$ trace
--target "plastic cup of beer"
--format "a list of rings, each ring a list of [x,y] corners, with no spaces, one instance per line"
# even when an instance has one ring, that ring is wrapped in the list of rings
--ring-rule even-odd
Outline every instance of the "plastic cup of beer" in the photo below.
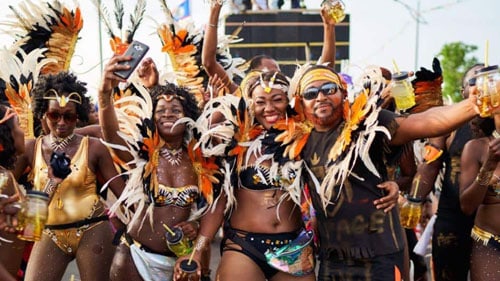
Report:
[[[47,220],[48,212],[48,203],[49,197],[47,193],[36,191],[29,190],[27,193],[26,200],[22,204],[21,209],[18,213],[18,224],[17,229],[18,233],[17,237],[22,240],[29,241],[39,241],[42,235],[45,224]]]
[[[345,4],[340,0],[324,0],[321,5],[322,7],[326,7],[327,8],[329,17],[336,23],[342,22],[345,17]]]
[[[176,280],[180,281],[196,281],[200,280],[200,277],[197,272],[198,268],[198,266],[196,262],[185,259],[186,260],[182,260],[180,264],[180,268],[182,271],[179,279]]]
[[[500,106],[500,74],[498,65],[491,65],[493,66],[484,67],[478,70],[476,74],[476,85],[478,92],[478,99],[480,102],[479,108],[481,117],[487,117],[491,116],[491,107],[496,107]]]
[[[416,227],[419,223],[422,211],[422,205],[421,207],[422,200],[418,198],[408,197],[406,202],[400,207],[400,217],[401,225],[405,228],[412,229]]]
[[[165,235],[166,235],[166,239],[168,248],[177,256],[180,257],[190,254],[192,251],[192,243],[188,238],[184,236],[182,229],[180,227],[176,227],[172,229],[172,233],[168,231],[167,231]]]
[[[411,84],[409,78],[408,72],[401,72],[393,74],[391,83],[392,87],[391,90],[391,94],[394,99],[396,106],[397,110],[404,110],[408,109],[412,107],[416,104],[415,99],[415,95]]]

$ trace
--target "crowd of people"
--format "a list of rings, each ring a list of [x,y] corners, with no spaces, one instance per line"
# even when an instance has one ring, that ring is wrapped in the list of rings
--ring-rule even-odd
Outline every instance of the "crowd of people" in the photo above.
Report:
[[[86,84],[67,68],[49,72],[39,70],[49,63],[36,57],[32,73],[0,74],[4,83],[0,115],[0,280],[61,280],[70,262],[76,261],[81,280],[185,280],[185,263],[196,265],[195,275],[202,280],[303,280],[410,280],[410,259],[414,265],[414,280],[427,280],[426,268],[418,272],[413,248],[417,238],[413,229],[405,229],[400,218],[400,207],[409,199],[423,204],[431,191],[439,197],[436,219],[426,227],[432,228],[432,280],[495,280],[500,278],[499,228],[494,215],[500,192],[497,165],[500,155],[500,119],[494,107],[488,108],[490,117],[481,117],[475,75],[486,66],[478,64],[466,71],[462,83],[463,101],[442,106],[441,88],[442,74],[436,59],[432,71],[423,68],[417,71],[412,85],[417,103],[406,111],[397,110],[392,96],[391,71],[376,66],[360,77],[361,87],[348,87],[343,75],[335,70],[335,22],[322,10],[324,41],[320,61],[299,66],[291,78],[281,72],[279,64],[270,56],[258,54],[250,60],[243,80],[237,80],[220,59],[218,23],[223,1],[213,0],[201,45],[192,49],[204,78],[201,100],[184,84],[163,80],[153,58],[145,58],[129,80],[115,74],[129,69],[132,57],[117,50],[105,65],[94,104],[89,98]],[[28,191],[46,195],[48,215],[40,238],[35,242],[31,253],[25,251],[30,243],[17,238],[24,221],[18,219]],[[210,247],[221,228],[223,234],[217,268],[209,267]],[[170,238],[178,229],[187,243],[174,248]],[[20,96],[24,88],[29,90],[29,101],[23,104],[13,98],[12,92]],[[284,1],[256,1],[249,3],[267,9]],[[424,155],[413,148],[415,140],[425,140]],[[36,136],[29,136],[27,126],[39,125]],[[29,257],[25,271],[21,276],[23,255]],[[56,159],[68,162],[63,168]],[[246,1],[232,1],[238,6]]]

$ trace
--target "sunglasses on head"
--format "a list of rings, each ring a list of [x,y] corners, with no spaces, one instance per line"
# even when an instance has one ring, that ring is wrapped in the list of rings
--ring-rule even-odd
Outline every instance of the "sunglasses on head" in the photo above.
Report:
[[[339,88],[339,85],[335,83],[326,83],[319,87],[311,87],[305,90],[304,94],[303,92],[303,97],[305,100],[309,100],[316,99],[320,92],[321,92],[325,95],[331,95],[336,93]]]
[[[58,112],[46,112],[46,114],[45,114],[49,120],[53,122],[57,122],[61,120],[61,118],[64,118],[65,121],[70,122],[74,122],[77,120],[77,116],[78,117],[76,113],[72,113],[68,112],[62,114]]]

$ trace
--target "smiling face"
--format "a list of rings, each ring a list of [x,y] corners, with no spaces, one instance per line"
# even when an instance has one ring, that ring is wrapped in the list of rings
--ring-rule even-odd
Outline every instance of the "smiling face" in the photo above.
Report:
[[[326,131],[334,127],[339,124],[342,118],[343,111],[342,110],[342,102],[344,98],[344,93],[338,87],[334,87],[329,91],[323,90],[331,87],[328,86],[333,82],[326,80],[317,80],[311,82],[304,87],[303,93],[314,92],[319,89],[323,89],[318,91],[317,92],[317,96],[313,95],[307,95],[302,98],[304,109],[307,119],[312,120],[317,131]]]
[[[181,102],[177,98],[173,98],[168,100],[164,98],[159,98],[154,115],[154,119],[159,133],[164,139],[174,136],[183,136],[185,129],[185,124],[180,124],[174,127],[175,122],[181,118],[185,116],[183,108]]]
[[[252,94],[252,98],[255,116],[257,122],[261,124],[265,129],[268,129],[280,119],[285,117],[286,113],[286,109],[288,104],[288,99],[286,93],[281,90],[277,89],[273,89],[268,93],[260,86],[256,86]]]
[[[51,133],[55,136],[59,138],[63,138],[68,136],[72,134],[76,124],[78,117],[76,109],[76,104],[71,101],[67,103],[64,107],[61,107],[58,101],[54,100],[50,100],[48,103],[48,108],[44,115],[49,129]]]

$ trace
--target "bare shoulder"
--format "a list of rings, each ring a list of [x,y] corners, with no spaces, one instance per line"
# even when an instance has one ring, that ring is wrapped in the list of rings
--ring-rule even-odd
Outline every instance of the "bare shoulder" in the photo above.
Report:
[[[35,152],[35,149],[36,139],[30,139],[32,140],[27,140],[25,143],[25,152],[22,157],[25,157],[28,161],[28,163],[31,163],[32,161],[33,156]]]
[[[102,149],[106,149],[106,146],[102,143],[101,139],[95,137],[89,136],[88,137],[89,149],[92,151],[100,150]]]
[[[100,138],[102,137],[102,134],[100,125],[91,125],[87,126],[79,128],[75,128],[74,132],[78,134],[85,135],[93,137]]]
[[[462,155],[468,155],[468,154],[479,157],[480,158],[482,154],[486,153],[489,145],[489,138],[487,137],[481,137],[483,138],[479,138],[470,140],[466,143],[462,152]]]
[[[487,147],[489,143],[489,138],[487,137],[481,137],[483,138],[478,138],[469,140],[466,144],[465,147],[467,147],[469,149],[476,149],[480,148]]]

